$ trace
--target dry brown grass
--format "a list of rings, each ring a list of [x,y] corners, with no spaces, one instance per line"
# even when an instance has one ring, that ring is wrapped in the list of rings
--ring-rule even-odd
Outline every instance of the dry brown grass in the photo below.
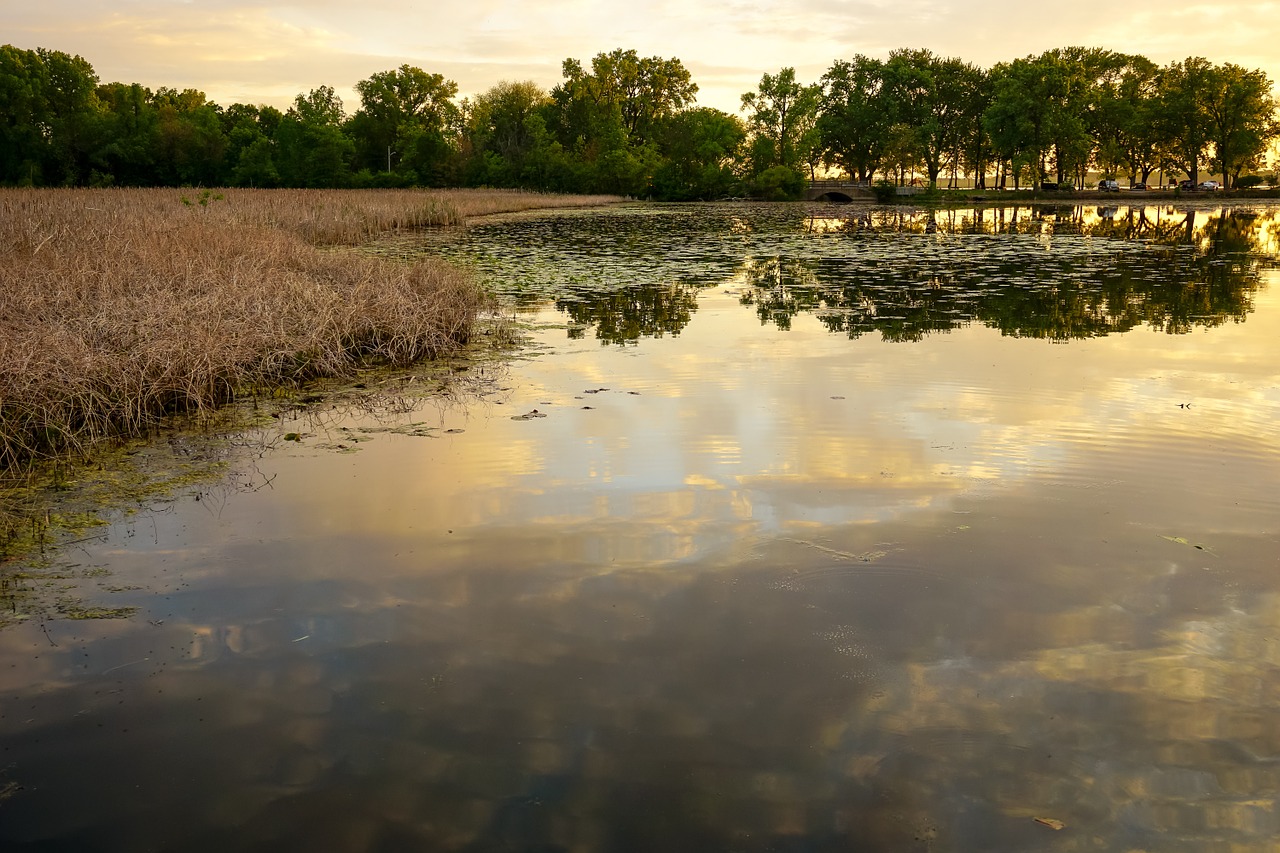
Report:
[[[348,191],[316,190],[258,190],[234,189],[213,191],[195,190],[182,193],[185,204],[212,218],[241,224],[264,225],[292,232],[317,245],[356,245],[389,231],[464,224],[467,219],[485,215],[551,207],[597,206],[620,200],[616,197],[552,195],[512,190],[370,190]]]
[[[0,192],[0,472],[77,450],[104,436],[142,434],[170,413],[215,408],[242,392],[327,375],[343,375],[370,358],[400,365],[445,353],[465,343],[487,298],[468,276],[441,262],[426,259],[412,264],[317,246],[354,245],[389,230],[458,223],[474,215],[605,200],[506,192],[187,190],[4,190]]]

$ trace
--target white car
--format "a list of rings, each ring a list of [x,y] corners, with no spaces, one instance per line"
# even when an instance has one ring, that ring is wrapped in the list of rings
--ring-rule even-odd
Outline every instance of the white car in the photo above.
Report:
[[[1221,185],[1218,181],[1208,180],[1209,181],[1204,181],[1199,184],[1199,188],[1202,190],[1210,191],[1219,189]]]

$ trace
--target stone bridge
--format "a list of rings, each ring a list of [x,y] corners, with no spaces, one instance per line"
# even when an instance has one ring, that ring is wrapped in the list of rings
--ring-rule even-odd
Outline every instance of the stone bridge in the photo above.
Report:
[[[806,201],[827,201],[846,202],[868,200],[874,200],[874,195],[868,183],[846,180],[813,180],[803,195]]]

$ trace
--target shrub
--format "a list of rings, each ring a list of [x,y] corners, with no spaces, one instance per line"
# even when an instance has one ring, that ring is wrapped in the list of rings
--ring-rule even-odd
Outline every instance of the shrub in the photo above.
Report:
[[[802,198],[807,182],[803,174],[792,168],[783,166],[774,166],[757,175],[753,183],[753,196],[766,201],[781,201],[794,200]]]
[[[872,190],[878,203],[883,204],[888,204],[894,202],[896,195],[896,185],[887,179],[882,179],[873,186]]]

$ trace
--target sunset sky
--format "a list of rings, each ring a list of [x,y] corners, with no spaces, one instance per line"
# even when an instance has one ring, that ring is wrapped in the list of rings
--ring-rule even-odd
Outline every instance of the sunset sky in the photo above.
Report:
[[[3,0],[1,42],[25,48],[45,47],[82,55],[92,63],[101,80],[200,89],[220,105],[245,102],[287,107],[295,95],[321,85],[334,86],[350,113],[359,106],[352,86],[369,75],[408,63],[457,81],[462,96],[478,93],[503,80],[531,80],[549,89],[561,80],[560,63],[567,57],[583,59],[618,48],[682,60],[699,86],[699,103],[736,113],[742,93],[754,89],[762,74],[793,65],[802,81],[816,81],[834,60],[860,53],[883,58],[895,47],[921,47],[983,65],[1071,45],[1095,46],[1142,54],[1161,64],[1193,55],[1265,70],[1274,82],[1280,78],[1280,0],[1192,2],[1185,0],[1083,0],[1048,15],[1044,6],[1019,0],[791,0],[631,0],[627,2],[592,0],[433,0],[300,0],[290,3],[256,3],[245,0],[47,0],[35,3]]]

